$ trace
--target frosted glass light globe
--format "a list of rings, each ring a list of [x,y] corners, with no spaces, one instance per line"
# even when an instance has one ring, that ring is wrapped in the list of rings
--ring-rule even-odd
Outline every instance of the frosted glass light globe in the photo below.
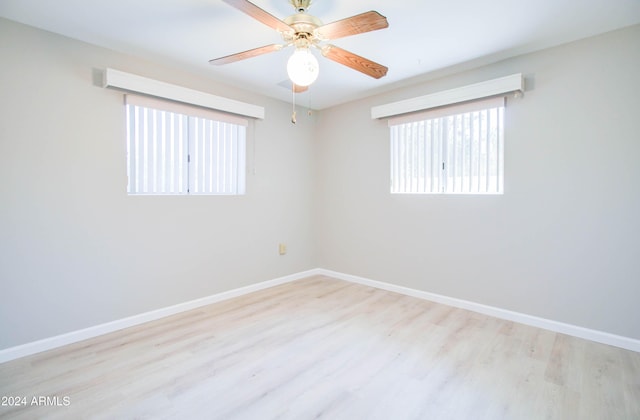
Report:
[[[297,48],[289,59],[287,65],[287,72],[289,77],[294,84],[305,87],[310,85],[317,79],[319,72],[319,65],[315,56],[310,52],[308,48]]]

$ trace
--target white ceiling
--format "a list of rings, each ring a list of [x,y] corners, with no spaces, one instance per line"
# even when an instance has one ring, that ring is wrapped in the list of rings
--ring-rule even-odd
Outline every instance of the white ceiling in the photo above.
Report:
[[[497,60],[640,23],[640,0],[411,0],[397,1],[379,0],[359,1],[315,0],[308,12],[328,23],[373,9],[387,17],[390,28],[332,41],[336,45],[389,67],[388,75],[378,81],[320,56],[320,77],[309,92],[297,96],[297,103],[321,109],[390,89],[411,79],[475,60],[486,61]],[[281,41],[279,35],[273,30],[219,0],[0,0],[0,16],[111,49],[182,67],[219,81],[287,101],[291,101],[291,91],[279,84],[286,81],[286,61],[292,50],[288,49],[224,66],[210,66],[207,60]],[[295,12],[287,0],[253,0],[255,4],[281,19]]]

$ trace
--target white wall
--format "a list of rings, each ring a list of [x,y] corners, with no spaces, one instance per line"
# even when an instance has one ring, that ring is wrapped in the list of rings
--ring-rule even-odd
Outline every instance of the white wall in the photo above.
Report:
[[[221,85],[172,69],[0,19],[0,220],[0,349],[114,320],[315,267],[311,220],[313,196],[308,187],[312,184],[314,158],[312,137],[313,119],[301,118],[295,127],[290,122],[290,105]],[[205,196],[152,197],[126,196],[126,184],[124,111],[121,93],[95,86],[101,69],[111,67],[266,107],[266,120],[254,123],[255,137],[248,143],[249,171],[246,196],[235,197]],[[288,243],[288,255],[278,256],[278,242]]]
[[[319,164],[316,180],[319,207],[317,221],[319,264],[325,268],[630,337],[640,339],[640,82],[640,25],[630,28],[502,62],[323,111],[318,118],[317,148]],[[389,194],[389,136],[385,121],[370,120],[370,107],[519,72],[526,74],[529,86],[523,100],[509,99],[506,114],[505,194],[501,196],[425,196]]]

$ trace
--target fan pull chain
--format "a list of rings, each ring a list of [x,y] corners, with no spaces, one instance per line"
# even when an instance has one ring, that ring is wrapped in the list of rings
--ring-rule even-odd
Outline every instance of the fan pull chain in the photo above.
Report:
[[[296,124],[297,120],[296,119],[296,115],[295,98],[295,94],[296,94],[295,90],[295,86],[292,82],[292,111],[291,122],[292,124]]]

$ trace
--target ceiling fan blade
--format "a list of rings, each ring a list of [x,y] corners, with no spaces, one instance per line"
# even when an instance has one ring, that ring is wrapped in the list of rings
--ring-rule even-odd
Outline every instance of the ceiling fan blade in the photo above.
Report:
[[[364,13],[324,25],[316,29],[315,34],[318,38],[325,40],[330,40],[372,31],[387,28],[389,25],[386,18],[375,11],[370,11]]]
[[[209,63],[215,65],[223,65],[254,57],[264,54],[281,50],[283,47],[283,45],[277,44],[273,44],[261,47],[238,53],[214,59],[210,60]]]
[[[266,25],[282,33],[290,32],[294,32],[293,28],[288,25],[284,22],[247,0],[221,0],[229,5],[246,14]]]
[[[321,48],[322,55],[331,60],[349,67],[377,79],[381,78],[387,74],[388,68],[384,66],[362,57],[333,45],[328,45]]]

